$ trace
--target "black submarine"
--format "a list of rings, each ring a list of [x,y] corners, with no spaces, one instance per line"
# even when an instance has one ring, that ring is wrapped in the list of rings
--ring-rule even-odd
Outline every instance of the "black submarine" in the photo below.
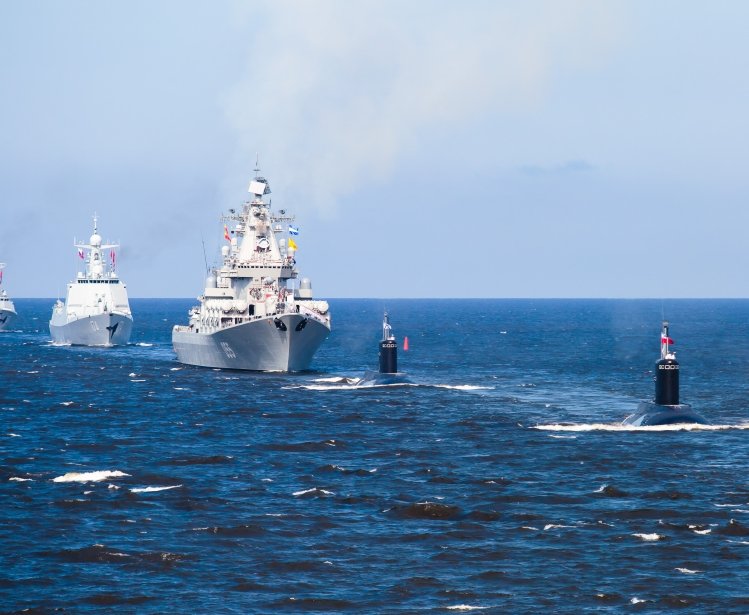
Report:
[[[389,322],[389,317],[386,311],[383,318],[382,333],[382,338],[379,344],[379,372],[367,371],[362,379],[356,383],[356,386],[386,385],[407,383],[409,382],[405,373],[398,372],[397,357],[397,344],[396,339],[392,332],[392,328]]]
[[[636,412],[624,419],[622,425],[639,426],[654,426],[687,423],[708,424],[707,420],[692,409],[690,405],[680,403],[679,394],[679,364],[676,360],[675,354],[669,347],[675,342],[669,337],[668,322],[664,321],[661,336],[661,358],[655,363],[655,397],[653,401],[646,401],[639,404]]]

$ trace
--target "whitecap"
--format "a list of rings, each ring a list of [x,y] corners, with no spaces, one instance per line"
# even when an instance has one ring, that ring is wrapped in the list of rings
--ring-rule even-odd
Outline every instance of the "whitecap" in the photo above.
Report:
[[[531,426],[531,428],[541,430],[550,431],[573,432],[607,431],[620,432],[651,432],[674,431],[712,431],[735,430],[749,430],[749,423],[730,424],[720,425],[708,425],[692,423],[686,423],[666,425],[648,426],[636,426],[617,423],[561,424],[548,424]]]
[[[467,384],[461,385],[434,384],[433,387],[438,388],[443,388],[453,390],[467,391],[480,390],[493,390],[494,387],[474,385],[469,385]]]
[[[67,401],[65,402],[61,402],[60,405],[67,407],[72,405],[76,402],[72,401]]]
[[[565,435],[549,434],[549,437],[557,439],[577,439],[577,436],[571,435]]]
[[[291,494],[296,497],[304,495],[310,493],[319,493],[325,495],[335,495],[335,493],[328,491],[324,489],[314,488],[298,491]]]
[[[136,346],[145,347],[152,347],[154,343],[150,343],[140,342],[135,344]]]
[[[134,372],[132,372],[128,374],[128,377],[133,378],[137,376],[138,375]]]
[[[544,531],[547,531],[551,529],[570,528],[574,528],[575,526],[559,524],[548,524],[544,526]]]
[[[312,380],[312,382],[318,382],[325,383],[325,382],[329,383],[344,382],[348,381],[348,379],[344,377],[339,377],[333,376],[335,377],[331,377],[317,378]]]
[[[136,383],[142,382],[146,382],[146,380],[144,379],[131,379],[131,382]]]
[[[469,605],[462,604],[458,605],[449,606],[445,607],[446,610],[465,611],[479,610],[483,610],[489,608],[485,606],[475,606]]]
[[[14,434],[16,433],[9,432],[7,435],[10,437],[22,437],[18,434]]]
[[[152,486],[141,488],[131,488],[130,491],[134,493],[146,493],[157,492],[174,489],[182,487],[181,483],[180,485],[167,486],[157,487],[152,487]]]
[[[647,602],[647,600],[636,598],[638,597],[633,597],[630,601],[631,604],[637,604]]]
[[[521,528],[519,529],[535,531],[539,531],[539,529],[535,527],[531,526],[521,526]]]
[[[129,476],[129,474],[116,470],[107,470],[103,471],[98,471],[82,473],[71,472],[57,477],[53,479],[53,482],[97,482],[105,479]]]
[[[642,539],[644,541],[656,541],[661,540],[665,537],[656,533],[644,534],[646,533],[636,533],[632,536]]]
[[[25,373],[30,374],[38,374],[39,372],[38,370],[34,370],[32,371],[28,371]]]
[[[28,482],[33,481],[33,479],[17,477],[12,477],[8,479],[9,481],[24,482]]]
[[[173,367],[175,368],[170,368],[170,371],[179,371],[183,369],[182,367]]]
[[[674,569],[684,574],[696,574],[702,572],[702,571],[697,570],[693,570],[686,568],[678,567]]]

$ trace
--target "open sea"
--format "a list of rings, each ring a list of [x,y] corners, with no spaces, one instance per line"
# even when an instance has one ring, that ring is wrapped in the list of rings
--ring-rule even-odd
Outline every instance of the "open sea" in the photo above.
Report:
[[[749,300],[342,300],[330,300],[334,328],[307,373],[275,374],[222,371],[179,365],[170,345],[172,324],[186,322],[191,300],[133,300],[134,330],[130,346],[110,349],[52,346],[46,329],[53,300],[16,300],[17,331],[0,334],[0,612],[137,613],[607,613],[748,613],[749,604]],[[681,396],[713,425],[622,428],[620,421],[653,393],[662,314],[669,320],[681,369]],[[405,385],[356,387],[349,381],[376,367],[383,309],[387,308],[399,343],[399,366],[411,380]],[[403,335],[409,337],[409,352],[402,352]]]

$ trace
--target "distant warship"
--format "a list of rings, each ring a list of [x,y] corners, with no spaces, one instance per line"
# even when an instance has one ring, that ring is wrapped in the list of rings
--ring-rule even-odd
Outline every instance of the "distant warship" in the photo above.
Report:
[[[330,332],[331,320],[327,301],[313,300],[311,282],[303,277],[296,287],[297,274],[295,257],[297,246],[292,236],[298,234],[298,229],[290,224],[293,220],[283,209],[276,214],[271,211],[271,203],[262,199],[271,192],[267,180],[259,175],[257,169],[248,189],[253,198],[222,219],[233,227],[224,224],[224,237],[229,243],[221,249],[223,265],[210,271],[203,294],[198,299],[199,304],[189,311],[189,324],[174,326],[172,336],[174,350],[180,363],[207,367],[262,371],[298,371],[308,369],[314,354]],[[288,239],[275,236],[289,233]]]
[[[674,352],[668,347],[675,342],[669,337],[668,322],[664,322],[661,334],[661,358],[655,363],[655,397],[653,401],[640,402],[636,412],[624,419],[623,424],[635,426],[652,426],[682,423],[690,423],[707,424],[706,420],[692,409],[690,405],[680,404],[679,395],[679,364],[676,360]]]
[[[0,331],[8,330],[17,316],[14,305],[4,289],[0,288]],[[2,283],[2,270],[6,267],[5,263],[0,263],[0,286]]]
[[[114,249],[120,246],[116,244],[102,244],[102,238],[98,233],[98,218],[94,215],[94,231],[88,243],[74,243],[80,258],[85,261],[86,270],[77,274],[77,279],[67,285],[67,294],[65,302],[58,300],[54,306],[49,326],[52,339],[54,343],[95,346],[110,346],[127,344],[130,337],[133,321],[126,288],[116,273],[116,259]],[[105,261],[103,250],[109,250],[109,265]]]

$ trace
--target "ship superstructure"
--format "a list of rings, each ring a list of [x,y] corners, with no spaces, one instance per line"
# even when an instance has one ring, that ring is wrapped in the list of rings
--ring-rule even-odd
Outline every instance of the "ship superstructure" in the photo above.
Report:
[[[76,279],[68,284],[65,302],[58,300],[54,306],[49,326],[53,343],[96,346],[110,346],[127,344],[131,333],[133,320],[128,298],[126,285],[121,281],[116,271],[116,244],[104,244],[98,232],[98,217],[94,215],[94,231],[87,243],[73,243],[85,265],[85,270],[78,272]]]
[[[178,360],[183,363],[206,367],[264,371],[298,371],[308,369],[314,354],[330,332],[331,321],[328,302],[314,299],[309,278],[298,279],[295,259],[297,247],[294,237],[299,231],[290,223],[295,220],[283,210],[273,213],[268,196],[271,192],[267,180],[257,174],[260,170],[255,168],[256,174],[249,187],[250,199],[224,217],[224,237],[227,242],[221,250],[222,265],[209,271],[204,292],[198,299],[198,305],[189,310],[189,325],[178,325],[173,328],[172,341]]]
[[[4,331],[9,330],[17,315],[14,304],[8,296],[6,290],[2,288],[3,270],[6,266],[5,263],[0,263],[0,331]]]

